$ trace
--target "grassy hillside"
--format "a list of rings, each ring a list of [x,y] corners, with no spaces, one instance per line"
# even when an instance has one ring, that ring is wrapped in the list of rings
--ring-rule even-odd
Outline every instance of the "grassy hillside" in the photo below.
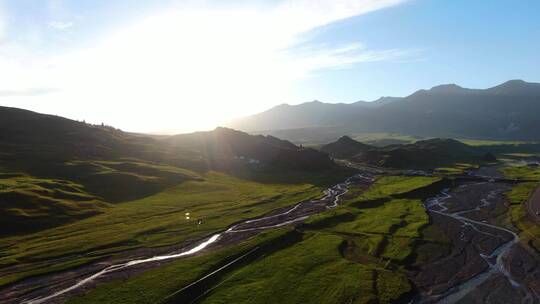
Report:
[[[180,147],[195,150],[215,168],[229,168],[234,164],[240,165],[246,163],[252,166],[268,165],[280,168],[312,171],[331,168],[334,164],[324,153],[308,148],[299,147],[289,142],[270,136],[256,136],[226,128],[217,128],[213,131],[207,132],[198,132],[190,134],[177,135],[169,138],[165,141],[176,147]]]
[[[86,192],[82,185],[64,180],[34,178],[26,175],[10,174],[3,174],[0,178],[0,220],[2,224],[1,236],[31,232],[64,224],[76,220],[101,213],[109,205],[97,197]]]
[[[90,216],[102,213],[114,203],[132,200],[155,194],[169,187],[190,180],[201,179],[197,173],[176,167],[151,163],[132,159],[120,159],[113,161],[87,160],[89,161],[75,160],[53,166],[58,169],[44,173],[39,177],[18,171],[4,170],[0,175],[0,219],[4,224],[4,229],[0,232],[0,236],[7,236],[16,234],[32,232],[61,225]]]

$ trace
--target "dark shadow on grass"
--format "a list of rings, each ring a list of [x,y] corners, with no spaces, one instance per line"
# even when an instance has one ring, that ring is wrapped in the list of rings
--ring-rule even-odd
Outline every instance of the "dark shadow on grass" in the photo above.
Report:
[[[439,181],[433,183],[429,185],[419,188],[413,190],[405,193],[394,195],[395,198],[406,199],[417,199],[424,200],[428,198],[433,197],[440,193],[443,189],[452,187],[456,185],[456,180],[446,178]]]
[[[321,229],[330,228],[342,223],[347,222],[351,222],[356,219],[357,215],[348,212],[341,214],[332,216],[324,218],[320,220],[309,223],[300,224],[299,229],[306,230],[316,230]]]
[[[380,207],[391,200],[391,197],[384,197],[386,198],[382,198],[370,200],[359,201],[351,203],[350,206],[353,207],[360,209],[367,209]]]

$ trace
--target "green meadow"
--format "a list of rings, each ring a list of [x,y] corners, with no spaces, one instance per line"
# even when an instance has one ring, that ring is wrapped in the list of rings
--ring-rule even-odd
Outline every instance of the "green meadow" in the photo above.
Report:
[[[6,284],[29,276],[71,267],[124,250],[142,247],[152,247],[176,244],[200,238],[223,229],[239,220],[259,216],[271,210],[303,200],[320,196],[324,187],[316,176],[311,179],[315,182],[280,183],[271,178],[265,182],[256,182],[234,177],[221,173],[211,171],[189,180],[166,188],[162,191],[144,198],[112,205],[99,203],[89,210],[99,209],[96,215],[57,227],[34,233],[10,236],[0,239],[0,265],[5,266],[17,264],[16,270],[2,275],[0,284]],[[7,192],[6,185],[12,184],[20,191],[33,191],[44,195],[55,196],[36,186],[36,180],[28,177],[13,177],[8,180],[3,180],[3,189]],[[70,204],[74,208],[79,207],[71,200],[61,201],[57,204]],[[51,204],[36,205],[34,209],[51,208]],[[26,211],[27,219],[41,214]],[[72,191],[84,189],[75,185],[69,184]],[[82,192],[71,195],[76,197],[86,195]],[[202,220],[202,225],[197,225],[198,219]]]
[[[200,299],[200,303],[372,303],[378,299],[379,303],[391,303],[405,296],[412,288],[406,277],[404,266],[416,261],[414,252],[431,250],[425,244],[439,250],[444,239],[433,230],[420,199],[403,199],[403,195],[415,190],[432,185],[439,178],[388,176],[379,178],[371,188],[364,192],[354,188],[338,208],[310,217],[303,225],[265,232],[239,245],[174,261],[167,265],[132,277],[103,284],[83,296],[74,298],[68,303],[164,303],[172,293],[214,269],[219,261],[248,250],[270,240],[289,235],[295,236],[292,242],[278,242],[280,248],[272,250],[248,264],[225,272],[207,295]],[[146,286],[142,291],[139,286]]]
[[[508,178],[515,179],[538,180],[540,180],[540,168],[536,167],[522,166],[507,166],[509,167],[505,167],[501,170],[506,177]]]
[[[518,184],[512,187],[511,191],[507,192],[506,196],[510,202],[510,219],[513,225],[521,231],[520,237],[524,243],[528,243],[538,251],[540,251],[540,227],[530,219],[524,204],[528,200],[535,189],[540,186],[540,182],[527,182]],[[540,181],[540,169],[526,166],[509,166],[511,167],[506,167],[501,170],[506,177],[514,179],[524,179]]]

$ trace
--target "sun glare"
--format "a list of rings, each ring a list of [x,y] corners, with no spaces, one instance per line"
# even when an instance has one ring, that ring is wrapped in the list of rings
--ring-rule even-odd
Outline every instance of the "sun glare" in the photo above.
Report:
[[[383,1],[344,1],[339,6],[327,1],[288,1],[273,5],[224,8],[220,7],[186,6],[136,20],[131,24],[102,33],[96,41],[85,41],[86,47],[56,53],[52,56],[31,55],[27,58],[14,51],[20,58],[14,66],[13,61],[0,65],[10,72],[4,83],[11,88],[22,87],[52,88],[52,91],[38,99],[33,96],[19,96],[16,105],[47,113],[60,114],[72,118],[97,123],[104,122],[127,130],[160,133],[175,133],[210,129],[233,118],[255,113],[284,102],[294,102],[294,85],[321,69],[346,67],[358,62],[379,60],[400,54],[394,50],[373,53],[357,42],[330,47],[308,44],[304,33],[326,24],[400,2],[399,0]],[[55,27],[68,25],[54,23]]]

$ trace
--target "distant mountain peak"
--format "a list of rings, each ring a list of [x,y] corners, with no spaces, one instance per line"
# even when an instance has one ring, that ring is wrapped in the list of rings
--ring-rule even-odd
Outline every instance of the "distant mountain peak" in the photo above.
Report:
[[[517,79],[513,79],[515,80],[510,80],[503,83],[492,88],[521,88],[525,87],[529,85],[533,85],[533,83],[529,83],[524,81],[525,80]]]
[[[519,79],[511,79],[513,80],[509,80],[491,88],[489,89],[500,88],[507,88],[518,89],[526,87],[529,85],[534,85],[534,83],[527,82],[523,80]]]
[[[346,135],[343,136],[341,136],[338,140],[338,142],[347,143],[358,143],[350,137]]]
[[[420,140],[415,143],[418,144],[422,144],[441,145],[454,145],[465,146],[465,144],[457,140],[450,138],[432,138],[430,139]]]
[[[371,149],[373,147],[354,140],[350,137],[345,135],[340,137],[337,141],[321,146],[321,151],[338,158],[345,158],[353,156],[357,154]]]
[[[464,90],[464,88],[455,84],[442,84],[444,85],[439,85],[431,88],[429,91],[436,92],[460,92]]]
[[[383,96],[371,102],[374,103],[381,105],[384,104],[386,104],[402,100],[404,98],[400,97],[384,96]]]
[[[510,80],[504,83],[503,82],[503,86],[505,84],[526,84],[527,82],[521,79],[512,79],[514,80]]]
[[[322,102],[318,100],[314,100],[310,101],[297,104],[293,104],[293,105],[285,103],[279,106],[282,107],[301,107],[310,106],[315,107],[326,104],[327,103]]]
[[[504,95],[510,94],[521,95],[540,95],[540,83],[532,83],[519,79],[515,79],[511,80],[505,82],[501,84],[488,89],[486,91],[493,94]]]

